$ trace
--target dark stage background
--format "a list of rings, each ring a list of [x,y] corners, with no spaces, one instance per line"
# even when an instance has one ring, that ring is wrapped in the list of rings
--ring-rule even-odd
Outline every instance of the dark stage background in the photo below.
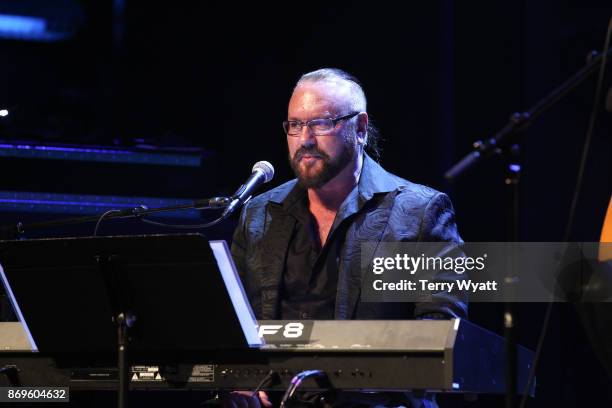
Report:
[[[0,13],[46,17],[62,36],[58,41],[0,38],[0,109],[7,108],[10,115],[0,118],[0,139],[7,151],[0,149],[1,192],[66,195],[77,203],[60,209],[41,206],[37,194],[26,206],[5,199],[0,216],[2,224],[39,220],[84,213],[71,210],[84,196],[181,199],[230,194],[246,179],[254,162],[268,159],[277,169],[270,188],[291,178],[282,126],[293,84],[302,73],[322,67],[340,67],[361,79],[369,101],[368,111],[384,136],[382,164],[393,173],[447,192],[453,200],[464,241],[506,241],[504,171],[501,161],[489,160],[452,186],[443,182],[443,172],[471,149],[471,142],[489,136],[504,125],[512,112],[525,110],[585,64],[589,51],[602,48],[612,5],[597,0],[461,2],[441,1],[420,2],[322,1],[278,3],[187,2],[39,0],[0,1]],[[521,241],[562,241],[595,89],[595,78],[585,82],[522,135]],[[556,305],[538,373],[537,397],[526,405],[563,407],[608,406],[612,401],[612,383],[594,353],[572,305]],[[570,240],[597,241],[612,187],[611,115],[601,103]],[[46,145],[60,149],[93,146],[159,155],[172,154],[203,158],[199,166],[183,167],[122,162],[35,158],[14,154],[16,145]],[[543,304],[518,305],[519,343],[534,349],[546,308]],[[471,320],[501,334],[502,304],[473,304],[470,310]],[[473,403],[456,396],[441,396],[444,406],[484,407],[503,404],[501,397],[482,397]],[[160,231],[131,221],[105,223],[103,234]],[[90,234],[93,226],[30,232],[28,236]],[[212,237],[230,238],[234,220],[208,233]],[[609,74],[604,89],[611,88]]]

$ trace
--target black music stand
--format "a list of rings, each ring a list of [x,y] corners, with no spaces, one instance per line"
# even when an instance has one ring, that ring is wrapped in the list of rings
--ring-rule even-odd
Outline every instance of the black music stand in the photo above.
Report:
[[[119,407],[126,407],[129,384],[127,350],[134,356],[203,352],[222,349],[240,350],[261,345],[254,318],[227,247],[224,241],[208,241],[198,233],[176,235],[127,236],[0,241],[0,276],[17,315],[26,330],[33,350],[50,355],[79,353],[86,357],[118,352],[119,384]]]

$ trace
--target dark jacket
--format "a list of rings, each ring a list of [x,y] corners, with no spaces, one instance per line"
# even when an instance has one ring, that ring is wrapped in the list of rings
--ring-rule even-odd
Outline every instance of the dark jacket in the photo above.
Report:
[[[436,293],[429,302],[413,303],[362,302],[360,297],[362,281],[361,262],[361,244],[387,242],[449,242],[444,252],[453,250],[462,242],[456,228],[453,208],[448,196],[428,187],[412,183],[388,172],[365,154],[363,168],[357,188],[352,191],[339,209],[333,229],[339,221],[351,216],[351,224],[346,231],[345,244],[341,250],[335,310],[335,319],[409,319],[432,315],[451,317],[467,317],[467,300]],[[231,251],[253,310],[257,319],[277,319],[279,315],[279,292],[288,246],[296,220],[283,209],[283,201],[297,184],[295,179],[251,199],[243,209],[233,239]],[[455,279],[453,271],[449,275],[438,279]],[[373,254],[365,254],[367,259],[373,258]]]

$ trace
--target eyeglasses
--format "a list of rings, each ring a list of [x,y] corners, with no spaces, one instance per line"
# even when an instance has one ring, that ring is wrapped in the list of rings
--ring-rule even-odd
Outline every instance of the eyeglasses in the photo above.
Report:
[[[347,120],[359,114],[361,112],[354,112],[346,115],[334,118],[328,118],[314,119],[306,122],[291,120],[282,122],[285,133],[289,136],[296,137],[301,133],[303,126],[307,126],[314,135],[319,136],[330,133],[340,121]]]

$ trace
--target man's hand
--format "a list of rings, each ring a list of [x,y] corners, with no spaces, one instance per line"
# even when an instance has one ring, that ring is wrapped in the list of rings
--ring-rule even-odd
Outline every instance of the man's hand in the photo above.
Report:
[[[265,392],[259,391],[257,395],[253,395],[253,392],[249,391],[234,391],[221,396],[223,408],[272,408],[272,404]]]

